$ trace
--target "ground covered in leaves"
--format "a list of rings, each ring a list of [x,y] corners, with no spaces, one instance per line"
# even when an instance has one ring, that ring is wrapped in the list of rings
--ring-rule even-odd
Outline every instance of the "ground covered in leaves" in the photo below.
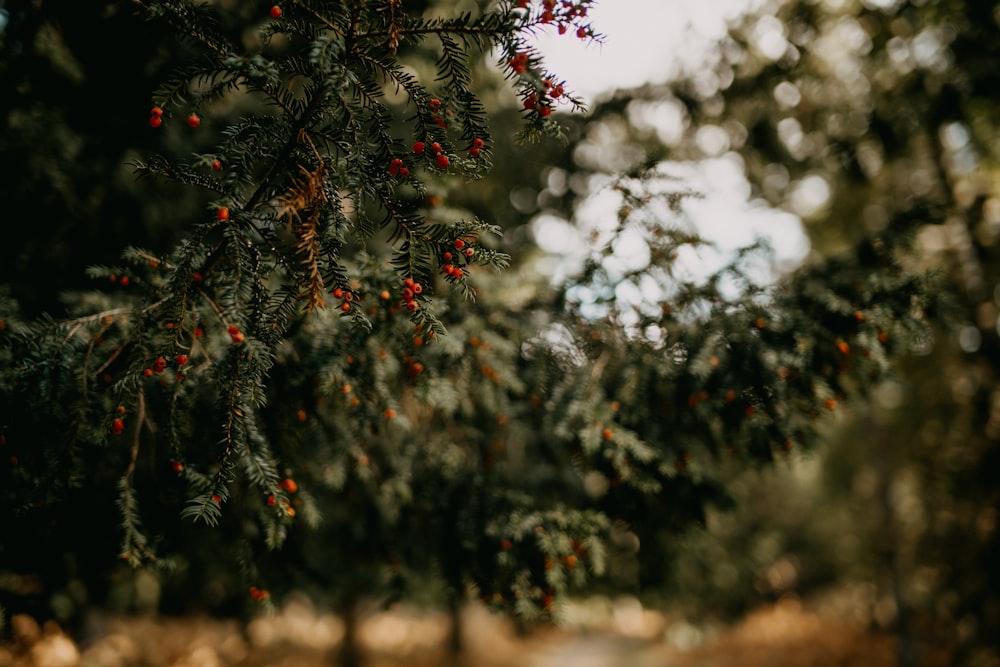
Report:
[[[643,609],[636,604],[616,604],[599,620],[582,612],[568,613],[561,627],[550,627],[519,635],[510,624],[479,608],[469,608],[463,615],[465,649],[460,660],[451,660],[447,649],[450,624],[447,616],[396,609],[367,616],[361,625],[359,638],[365,654],[365,667],[426,667],[455,664],[483,667],[739,667],[831,667],[836,666],[895,667],[898,663],[896,638],[810,610],[794,598],[754,612],[734,627],[708,631]],[[337,617],[317,612],[304,599],[292,599],[274,613],[241,625],[235,621],[196,617],[174,618],[157,617],[95,618],[87,638],[74,640],[53,623],[40,626],[28,616],[11,617],[12,640],[0,645],[0,667],[332,667],[343,636],[343,624]],[[924,662],[927,667],[943,664],[937,659]]]

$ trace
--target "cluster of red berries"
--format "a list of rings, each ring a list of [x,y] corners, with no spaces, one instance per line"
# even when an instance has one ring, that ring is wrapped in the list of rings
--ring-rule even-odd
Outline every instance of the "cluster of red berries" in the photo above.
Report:
[[[346,313],[351,310],[353,301],[356,299],[355,294],[349,290],[345,290],[338,287],[333,290],[332,295],[336,298],[341,300],[341,304],[340,308],[342,312]]]
[[[508,62],[509,65],[515,73],[524,73],[528,71],[529,55],[525,52],[517,52]]]
[[[144,377],[150,377],[155,374],[160,374],[167,368],[167,362],[165,358],[161,356],[154,360],[152,366],[143,370]],[[185,354],[180,354],[175,357],[175,362],[178,372],[176,376],[178,380],[183,380],[183,376],[179,371],[189,363],[189,357]],[[168,328],[172,328],[172,323],[168,323]],[[196,330],[196,336],[198,333],[201,330]]]
[[[248,592],[252,599],[256,601],[263,601],[269,599],[270,595],[269,591],[265,589],[261,589],[255,586],[249,586]]]
[[[459,253],[453,253],[449,250],[442,253],[441,258],[443,263],[441,269],[444,274],[449,277],[457,280],[465,276],[466,270],[462,266],[458,264],[459,258],[466,257],[466,264],[475,254],[475,248],[467,243],[464,239],[458,238],[452,243],[455,249]]]
[[[388,172],[391,176],[405,179],[409,177],[410,173],[409,169],[404,164],[402,159],[396,158],[391,161]]]
[[[128,276],[120,276],[120,277],[115,274],[110,274],[108,277],[110,282],[117,283],[123,287],[129,286],[130,280]]]
[[[473,139],[472,145],[469,150],[469,156],[473,158],[477,158],[484,147],[485,143],[483,139],[477,137]]]
[[[163,116],[164,112],[162,108],[158,106],[153,106],[150,111],[149,125],[154,128],[160,127],[163,123]],[[187,118],[187,123],[190,127],[194,128],[199,126],[201,122],[200,116],[192,112]]]
[[[432,98],[429,102],[430,109],[431,109],[434,121],[437,126],[444,129],[448,126],[444,116],[448,113],[442,109],[442,103],[436,98]]]
[[[163,110],[160,106],[155,106],[151,108],[150,113],[149,125],[154,128],[157,128],[161,126],[163,121]]]
[[[438,167],[444,169],[448,167],[450,163],[449,157],[445,154],[443,152],[442,146],[437,142],[432,142],[429,147],[431,151],[436,157],[436,163]],[[424,153],[427,149],[426,144],[422,141],[416,141],[413,146],[412,149],[415,154],[420,155]]]
[[[236,325],[229,325],[227,328],[227,332],[230,336],[233,343],[238,344],[243,342],[245,338],[244,334],[240,330]]]
[[[561,98],[565,93],[564,84],[554,84],[550,79],[545,79],[544,84],[546,91],[534,92],[527,95],[523,100],[523,109],[531,111],[536,111],[543,117],[547,117],[552,113],[553,107],[553,103]]]
[[[416,298],[423,290],[422,285],[416,282],[411,278],[406,278],[403,282],[403,288],[402,293],[404,306],[408,311],[413,312],[419,308],[419,304]]]
[[[425,368],[423,364],[415,359],[408,353],[404,354],[403,358],[407,365],[406,371],[410,377],[414,377],[422,373]]]

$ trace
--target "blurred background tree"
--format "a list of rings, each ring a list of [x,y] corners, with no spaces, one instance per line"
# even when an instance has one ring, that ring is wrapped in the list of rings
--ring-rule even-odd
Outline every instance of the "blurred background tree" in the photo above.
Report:
[[[995,179],[998,6],[991,2],[775,2],[735,24],[719,46],[715,66],[662,85],[617,92],[598,105],[584,123],[589,142],[577,151],[573,174],[603,172],[599,162],[614,146],[616,155],[665,161],[678,173],[690,173],[690,165],[738,174],[736,197],[754,206],[784,210],[802,219],[811,247],[807,265],[891,228],[909,227],[916,243],[904,261],[911,267],[932,267],[944,279],[948,325],[937,328],[899,372],[826,432],[831,445],[766,473],[735,471],[729,487],[739,499],[734,513],[713,514],[709,529],[680,550],[669,595],[683,613],[730,620],[752,606],[790,592],[823,596],[844,613],[900,633],[904,664],[915,664],[922,649],[948,647],[956,664],[996,664],[999,612],[996,574],[997,538],[997,235],[1000,230]]]
[[[997,649],[995,435],[996,316],[991,255],[1000,222],[990,171],[997,14],[990,2],[780,2],[736,25],[720,46],[717,67],[668,84],[616,92],[583,116],[557,113],[567,142],[493,142],[489,179],[427,179],[418,214],[445,227],[466,216],[503,229],[503,239],[481,243],[511,255],[512,267],[496,278],[473,273],[481,294],[474,304],[441,288],[436,309],[449,334],[434,340],[379,307],[370,315],[374,334],[360,336],[333,313],[304,319],[268,380],[276,397],[261,426],[281,460],[279,495],[302,502],[282,550],[269,550],[263,499],[246,495],[213,531],[176,518],[193,472],[211,466],[212,430],[194,446],[161,434],[139,460],[144,530],[175,556],[161,579],[159,605],[170,612],[201,606],[226,614],[255,607],[263,591],[306,590],[343,611],[364,595],[461,600],[471,580],[486,601],[528,617],[557,611],[550,593],[572,590],[589,561],[597,591],[638,593],[649,603],[675,605],[694,619],[730,620],[751,606],[787,593],[850,592],[849,612],[900,632],[904,659],[929,646],[948,646],[959,664],[989,664]],[[31,223],[12,226],[2,262],[7,336],[38,316],[92,313],[95,269],[119,266],[129,246],[165,258],[207,202],[178,183],[134,179],[130,163],[157,152],[174,161],[209,155],[216,147],[178,122],[154,130],[146,124],[151,92],[197,55],[179,33],[140,18],[135,4],[7,3],[2,42],[4,181],[11,209],[32,212]],[[127,452],[82,446],[77,466],[66,466],[51,415],[8,413],[4,418],[6,535],[0,554],[5,605],[70,619],[85,604],[137,605],[130,570],[112,566],[122,541],[114,505]],[[732,270],[700,243],[692,165],[729,180],[751,209],[788,212],[802,220],[811,247],[803,266],[775,266],[752,251],[736,257]],[[495,72],[491,53],[474,70],[494,137],[513,137],[526,116],[523,102]],[[220,31],[252,47],[267,7],[224,8]],[[368,306],[400,277],[374,264],[357,264]],[[479,9],[443,2],[405,8],[428,19]],[[437,53],[420,45],[404,52],[421,74],[433,73]],[[218,129],[247,110],[226,104],[204,119]],[[25,349],[7,338],[5,369],[16,368]],[[104,42],[127,45],[128,58],[109,61]],[[8,408],[26,407],[15,386],[6,386]],[[945,271],[928,298],[927,269]],[[574,248],[569,264],[545,250]],[[892,374],[888,360],[916,352]],[[105,307],[120,297],[113,291],[96,299]],[[707,513],[709,531],[690,534]],[[361,416],[346,412],[360,393]],[[80,400],[70,385],[56,398]]]

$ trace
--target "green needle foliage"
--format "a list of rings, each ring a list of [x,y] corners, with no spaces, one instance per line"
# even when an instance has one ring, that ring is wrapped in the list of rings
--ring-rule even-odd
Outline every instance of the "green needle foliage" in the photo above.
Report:
[[[852,398],[863,396],[892,372],[891,360],[921,343],[934,289],[928,278],[902,269],[910,229],[892,226],[845,253],[767,285],[752,277],[767,248],[748,248],[718,272],[696,281],[677,271],[678,256],[705,243],[672,223],[685,190],[664,191],[656,170],[638,169],[614,180],[619,213],[579,274],[561,286],[510,272],[497,225],[440,204],[439,184],[480,179],[490,172],[495,142],[480,95],[485,59],[520,101],[523,140],[561,134],[552,110],[583,108],[529,43],[540,29],[570,33],[569,38],[600,39],[586,16],[592,0],[498,3],[456,16],[420,15],[398,0],[325,2],[294,0],[269,13],[166,0],[140,3],[144,16],[182,37],[190,55],[152,94],[150,125],[164,136],[163,150],[132,163],[139,178],[176,187],[198,210],[183,219],[181,239],[168,253],[128,246],[117,264],[90,266],[97,287],[66,294],[67,317],[20,318],[14,298],[3,301],[2,372],[4,460],[0,468],[3,518],[24,533],[81,496],[112,493],[120,516],[105,502],[87,516],[98,525],[112,524],[120,558],[133,567],[175,564],[197,600],[198,582],[237,564],[227,597],[267,605],[273,594],[300,587],[345,610],[366,597],[415,598],[429,589],[457,601],[471,595],[526,620],[552,617],[573,590],[648,590],[668,571],[675,537],[702,520],[707,504],[727,502],[713,462],[734,457],[750,467],[819,441],[817,426]],[[626,236],[640,239],[649,259],[633,270],[615,269],[611,250]],[[28,568],[18,546],[5,546],[5,555]],[[623,285],[642,298],[624,299]]]

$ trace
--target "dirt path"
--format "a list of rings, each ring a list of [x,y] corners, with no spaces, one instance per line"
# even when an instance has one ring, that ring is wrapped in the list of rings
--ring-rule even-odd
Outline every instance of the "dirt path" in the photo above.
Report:
[[[653,614],[628,624],[616,623],[541,630],[519,638],[510,625],[475,607],[466,611],[466,651],[461,664],[478,667],[827,667],[841,666],[896,667],[894,638],[871,634],[847,623],[821,618],[793,600],[752,613],[740,624],[699,645],[682,649],[670,641],[672,624]],[[102,618],[96,623],[92,642],[74,643],[56,625],[41,626],[24,616],[10,619],[15,641],[0,645],[0,667],[331,667],[344,630],[338,618],[317,613],[301,600],[291,602],[273,616],[256,619],[243,629],[235,621],[201,618]],[[435,614],[416,615],[398,611],[370,616],[361,627],[360,641],[368,659],[366,667],[439,667],[447,662],[446,643],[449,625],[446,615]]]

